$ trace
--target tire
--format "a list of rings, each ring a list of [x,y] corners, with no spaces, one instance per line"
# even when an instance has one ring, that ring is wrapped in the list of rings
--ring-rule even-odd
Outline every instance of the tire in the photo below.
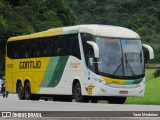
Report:
[[[77,102],[89,102],[89,99],[86,97],[82,95],[81,90],[81,86],[79,82],[77,82],[74,87],[73,93],[74,97]]]
[[[36,101],[40,99],[40,97],[38,95],[34,94],[31,93],[31,89],[30,84],[28,81],[25,86],[25,90],[24,91],[25,95],[25,99],[28,100],[35,100]]]
[[[18,96],[20,100],[24,100],[25,99],[24,92],[24,88],[22,87],[22,83],[19,83],[18,86],[17,90]]]
[[[108,103],[111,104],[124,104],[126,100],[127,97],[109,97],[108,99]]]
[[[25,95],[25,99],[27,100],[31,100],[32,97],[30,84],[28,81],[25,86],[25,91],[24,89],[25,93],[24,91]]]
[[[118,98],[118,100],[116,102],[116,104],[124,104],[127,98],[128,97],[122,97]]]

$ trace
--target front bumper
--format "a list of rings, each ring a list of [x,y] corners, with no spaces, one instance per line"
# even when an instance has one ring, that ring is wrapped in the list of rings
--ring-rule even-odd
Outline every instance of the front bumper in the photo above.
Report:
[[[105,85],[98,82],[95,85],[94,89],[93,87],[92,95],[95,96],[131,96],[140,97],[144,96],[145,90],[145,84],[141,86],[133,85]]]

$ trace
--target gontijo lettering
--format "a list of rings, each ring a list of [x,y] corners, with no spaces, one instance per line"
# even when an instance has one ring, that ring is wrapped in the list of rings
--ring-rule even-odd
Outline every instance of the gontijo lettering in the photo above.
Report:
[[[41,61],[23,61],[19,63],[19,68],[22,69],[32,69],[41,68]]]

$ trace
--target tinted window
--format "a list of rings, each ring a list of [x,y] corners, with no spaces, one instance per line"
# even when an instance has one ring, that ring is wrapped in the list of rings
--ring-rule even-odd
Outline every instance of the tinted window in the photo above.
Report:
[[[38,38],[30,40],[31,39],[20,41],[12,41],[7,43],[7,56],[10,58],[15,59],[24,58],[41,57],[59,56],[71,55],[76,57],[80,59],[81,59],[80,52],[78,37],[77,33],[72,35],[55,36],[53,37]]]

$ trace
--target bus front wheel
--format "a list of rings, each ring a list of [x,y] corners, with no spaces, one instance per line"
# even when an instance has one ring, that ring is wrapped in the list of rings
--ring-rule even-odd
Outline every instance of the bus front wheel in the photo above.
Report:
[[[18,86],[17,90],[18,96],[20,100],[24,100],[25,99],[24,92],[24,88],[22,87],[22,83],[19,83]]]
[[[81,90],[81,86],[79,82],[77,82],[74,87],[74,89],[73,93],[74,97],[77,102],[89,102],[89,99],[86,97],[82,95]]]

